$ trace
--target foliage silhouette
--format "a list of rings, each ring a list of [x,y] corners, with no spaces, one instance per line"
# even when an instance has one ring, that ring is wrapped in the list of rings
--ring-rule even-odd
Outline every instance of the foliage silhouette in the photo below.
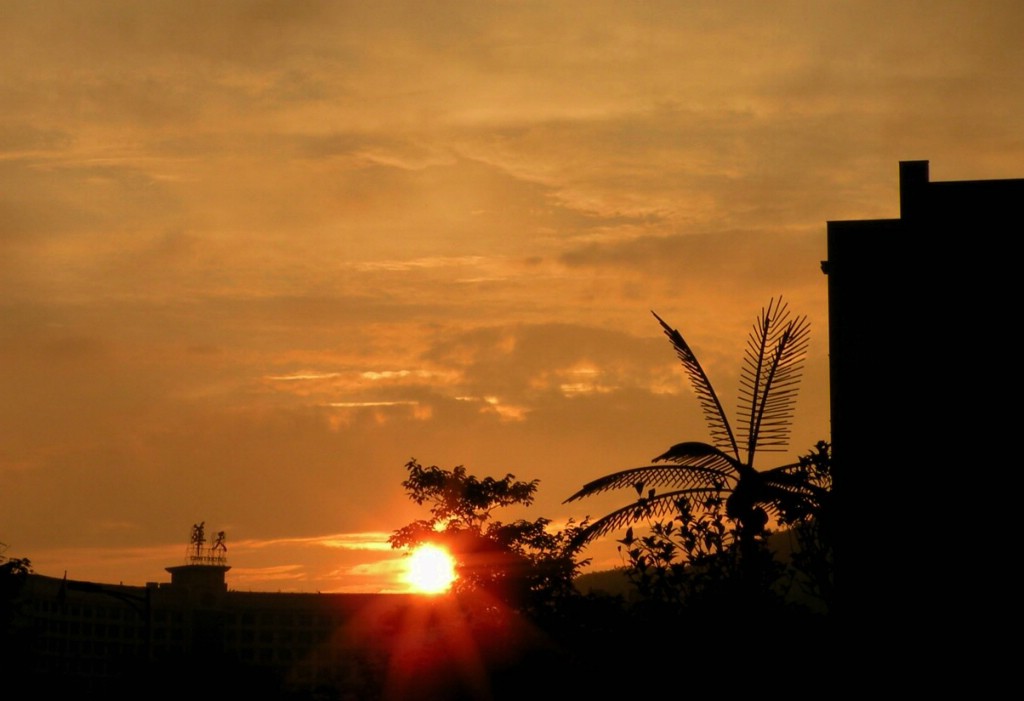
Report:
[[[834,573],[831,444],[820,440],[808,454],[800,457],[800,464],[796,470],[801,476],[806,486],[815,495],[813,500],[782,503],[779,524],[788,527],[796,546],[791,553],[790,564],[796,582],[806,596],[821,603],[826,611],[832,610],[834,599]]]
[[[26,668],[29,646],[18,637],[18,632],[12,624],[18,604],[19,595],[29,575],[33,573],[31,562],[28,558],[5,558],[0,549],[0,659],[10,666],[10,670]]]
[[[545,518],[504,522],[492,518],[492,511],[502,507],[532,505],[539,481],[519,482],[512,473],[498,479],[489,476],[482,479],[468,473],[462,465],[447,471],[436,466],[424,467],[414,459],[406,464],[407,478],[402,484],[413,501],[419,505],[430,503],[430,518],[415,521],[394,532],[388,540],[393,548],[412,548],[425,542],[444,546],[455,557],[457,578],[453,586],[456,593],[485,592],[517,610],[535,613],[552,606],[555,600],[575,593],[573,580],[586,561],[577,561],[572,545],[580,528],[571,521],[565,530],[552,530],[550,520]]]
[[[742,368],[738,407],[741,432],[739,440],[705,371],[682,335],[654,313],[681,361],[700,403],[711,434],[711,442],[682,442],[652,460],[655,464],[620,471],[591,481],[567,499],[566,503],[611,490],[634,487],[639,499],[579,529],[574,544],[580,547],[597,538],[632,524],[671,517],[680,513],[691,519],[710,513],[720,505],[718,499],[725,495],[725,515],[737,524],[734,534],[743,549],[753,556],[755,539],[764,533],[769,517],[812,513],[818,510],[823,491],[809,481],[800,461],[760,471],[753,467],[757,451],[781,451],[788,445],[792,417],[809,339],[809,326],[805,316],[791,317],[785,302],[773,298],[758,316],[749,335]],[[658,488],[669,488],[659,494]]]
[[[754,547],[743,550],[730,546],[735,541],[737,526],[724,514],[723,498],[709,497],[698,512],[693,512],[686,500],[680,500],[678,514],[671,519],[654,521],[646,535],[634,536],[632,528],[628,528],[619,548],[627,559],[626,576],[636,589],[637,597],[633,604],[634,614],[658,618],[683,615],[691,622],[699,620],[735,623],[784,608],[784,583],[785,565],[775,559],[765,540],[757,539]]]
[[[790,545],[783,554],[777,556],[766,539],[757,539],[755,551],[730,547],[737,539],[737,527],[724,513],[722,497],[708,496],[699,512],[693,510],[684,498],[677,503],[678,512],[673,518],[654,520],[647,535],[635,535],[631,526],[619,543],[619,551],[627,562],[624,574],[635,588],[640,604],[664,612],[669,607],[699,608],[719,616],[731,612],[737,601],[743,601],[761,611],[793,604],[812,612],[827,613],[831,608],[833,589],[833,564],[830,519],[827,508],[831,485],[830,445],[822,440],[807,454],[799,458],[809,485],[821,490],[818,509],[812,513],[802,504],[795,510],[783,508],[778,523],[788,528],[774,543]],[[748,573],[755,573],[759,578],[754,583],[748,580]],[[757,558],[754,566],[743,558]]]

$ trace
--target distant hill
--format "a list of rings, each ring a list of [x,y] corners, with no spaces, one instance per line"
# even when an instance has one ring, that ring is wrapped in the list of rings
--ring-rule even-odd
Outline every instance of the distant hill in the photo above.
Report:
[[[628,598],[634,589],[628,578],[624,568],[616,568],[616,569],[593,572],[581,575],[575,579],[575,586],[582,594],[605,594],[614,596],[619,595]]]

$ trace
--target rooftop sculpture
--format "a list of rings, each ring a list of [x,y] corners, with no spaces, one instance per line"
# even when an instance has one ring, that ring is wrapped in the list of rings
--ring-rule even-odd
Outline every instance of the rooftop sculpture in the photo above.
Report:
[[[221,565],[226,564],[227,548],[225,544],[226,536],[225,531],[218,531],[212,546],[206,547],[207,539],[205,533],[205,520],[196,524],[193,524],[188,548],[186,554],[187,564],[200,564]]]

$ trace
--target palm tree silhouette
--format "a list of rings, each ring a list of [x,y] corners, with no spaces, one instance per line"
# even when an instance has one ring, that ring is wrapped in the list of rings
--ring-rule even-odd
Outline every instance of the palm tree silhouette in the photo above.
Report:
[[[711,434],[711,442],[684,442],[675,445],[651,461],[656,464],[624,470],[591,481],[562,503],[567,503],[602,492],[632,487],[640,497],[634,502],[599,519],[580,531],[573,543],[578,547],[630,524],[680,513],[680,500],[686,501],[690,515],[696,515],[714,498],[726,494],[726,515],[737,523],[741,547],[763,532],[770,516],[812,510],[823,493],[808,481],[805,467],[799,461],[758,472],[753,466],[757,451],[781,451],[787,448],[794,408],[809,339],[809,325],[805,316],[791,317],[784,301],[773,298],[758,316],[748,338],[742,370],[738,406],[743,453],[714,388],[688,344],[679,333],[653,312],[675,349],[700,403]]]

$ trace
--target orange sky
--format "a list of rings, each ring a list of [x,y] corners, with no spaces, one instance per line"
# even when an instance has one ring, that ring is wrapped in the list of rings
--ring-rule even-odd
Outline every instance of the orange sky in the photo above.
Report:
[[[828,435],[826,278],[820,272],[827,220],[898,216],[897,161],[927,158],[934,180],[1024,176],[1024,7],[1018,2],[229,2],[0,2],[0,540],[46,575],[131,583],[168,580],[163,568],[181,563],[193,522],[227,532],[233,589],[374,592],[394,586],[396,561],[386,535],[421,514],[400,487],[407,460],[541,481],[536,504],[521,515],[559,519],[602,514],[628,497],[560,504],[587,480],[648,461],[677,441],[708,439],[695,398],[650,309],[682,331],[731,408],[746,335],[758,309],[776,294],[812,321],[812,343],[797,411],[791,457]],[[613,543],[589,551],[603,565],[618,563]]]

